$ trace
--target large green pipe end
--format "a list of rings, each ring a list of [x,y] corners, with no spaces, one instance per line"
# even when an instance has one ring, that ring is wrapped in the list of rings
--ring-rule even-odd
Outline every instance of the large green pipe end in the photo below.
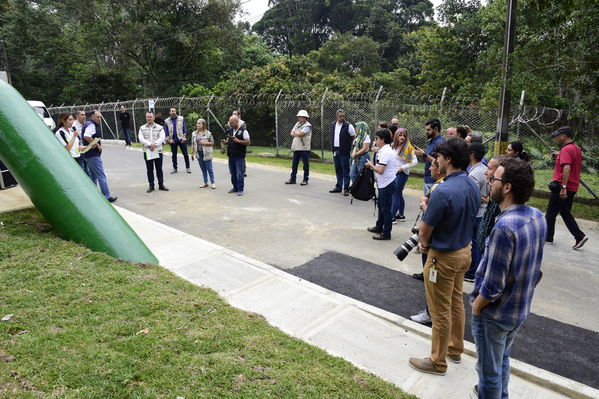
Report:
[[[25,100],[14,88],[0,81],[0,157],[11,171],[38,210],[64,238],[80,243],[93,250],[103,252],[115,257],[136,262],[158,263],[157,259],[133,230],[103,196],[71,156],[48,129]]]

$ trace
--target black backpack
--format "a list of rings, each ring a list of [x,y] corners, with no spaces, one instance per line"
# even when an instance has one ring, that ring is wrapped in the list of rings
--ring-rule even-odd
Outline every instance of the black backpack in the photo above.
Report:
[[[349,191],[353,198],[364,201],[368,201],[372,199],[376,199],[375,183],[375,179],[373,170],[369,168],[364,167],[358,175],[355,180],[350,187]]]

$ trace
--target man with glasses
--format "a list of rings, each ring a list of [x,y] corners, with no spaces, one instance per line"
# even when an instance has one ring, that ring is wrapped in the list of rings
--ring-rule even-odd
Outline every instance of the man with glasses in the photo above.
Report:
[[[533,295],[536,284],[539,280],[544,243],[547,231],[547,225],[542,213],[538,209],[525,205],[532,193],[534,186],[534,177],[532,169],[528,162],[511,158],[502,160],[490,179],[491,187],[490,197],[494,202],[498,203],[501,211],[489,236],[484,254],[476,272],[475,285],[471,295],[472,305],[472,333],[476,344],[477,356],[477,369],[479,381],[474,390],[480,398],[508,398],[509,358],[513,341],[519,328],[529,315]]]
[[[431,163],[436,156],[436,152],[435,147],[446,139],[441,134],[441,122],[437,119],[433,119],[426,122],[425,125],[426,135],[429,140],[429,142],[425,150],[415,146],[415,153],[421,160],[425,162],[425,171],[423,193],[426,196],[435,182],[435,179],[431,176],[430,169]]]

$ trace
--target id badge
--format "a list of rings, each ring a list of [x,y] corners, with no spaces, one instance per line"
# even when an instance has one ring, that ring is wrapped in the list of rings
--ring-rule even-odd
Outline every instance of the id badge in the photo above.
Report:
[[[436,283],[437,281],[437,271],[435,267],[434,267],[430,269],[429,277],[429,281],[433,283]]]

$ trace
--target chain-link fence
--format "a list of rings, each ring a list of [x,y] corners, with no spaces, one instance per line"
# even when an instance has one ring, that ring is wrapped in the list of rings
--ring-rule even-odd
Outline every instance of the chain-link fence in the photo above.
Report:
[[[138,127],[145,123],[145,111],[151,108],[166,118],[171,107],[177,108],[178,114],[186,117],[189,135],[194,128],[197,118],[204,118],[217,140],[225,135],[224,131],[233,110],[238,109],[248,128],[254,146],[258,152],[270,152],[281,157],[291,156],[291,139],[290,132],[296,121],[296,113],[303,108],[309,113],[312,126],[312,156],[324,162],[332,161],[331,130],[338,109],[344,109],[348,122],[355,123],[361,121],[368,122],[373,134],[378,122],[389,121],[394,117],[398,117],[401,127],[407,128],[411,142],[423,148],[427,141],[424,131],[424,122],[437,117],[444,127],[466,125],[483,136],[490,156],[494,148],[497,122],[497,109],[476,99],[447,98],[443,95],[434,96],[397,95],[380,91],[343,96],[326,91],[319,95],[274,93],[261,95],[209,96],[192,98],[180,97],[129,100],[110,103],[50,107],[49,111],[55,119],[60,112],[90,111],[96,108],[103,113],[102,134],[104,138],[123,139],[123,134],[119,120],[119,109],[122,105],[131,115],[131,128],[136,142]],[[597,127],[587,125],[582,118],[570,118],[567,111],[553,108],[526,106],[514,106],[511,111],[512,119],[509,129],[509,141],[521,141],[536,171],[544,170],[549,175],[554,164],[549,149],[556,146],[549,134],[562,125],[569,124],[576,132],[575,139],[584,149],[584,179],[593,191],[598,192],[599,146]]]

